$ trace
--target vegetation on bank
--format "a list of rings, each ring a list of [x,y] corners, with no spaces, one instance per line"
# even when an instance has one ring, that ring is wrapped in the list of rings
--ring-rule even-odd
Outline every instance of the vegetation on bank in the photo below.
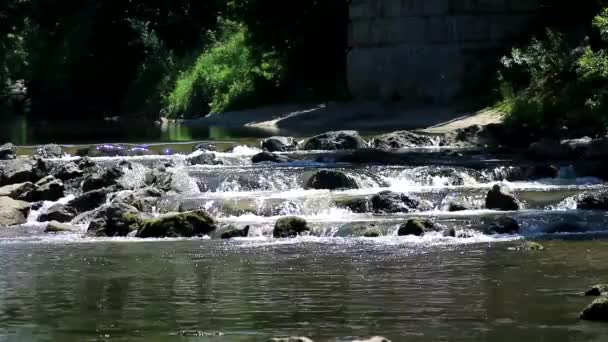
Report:
[[[501,101],[500,107],[508,113],[507,124],[523,128],[545,137],[573,137],[586,135],[593,136],[605,134],[608,126],[608,8],[604,8],[593,20],[590,30],[584,38],[578,38],[567,32],[547,29],[542,36],[535,37],[527,46],[513,49],[510,54],[502,59],[502,67],[499,72]]]
[[[192,0],[78,1],[8,0],[0,3],[0,109],[17,116],[28,110],[32,118],[97,118],[127,115],[154,119],[161,115],[177,117],[203,115],[210,111],[222,111],[252,105],[298,100],[325,100],[340,95],[344,80],[348,2],[341,1],[293,0],[225,0],[203,1]]]

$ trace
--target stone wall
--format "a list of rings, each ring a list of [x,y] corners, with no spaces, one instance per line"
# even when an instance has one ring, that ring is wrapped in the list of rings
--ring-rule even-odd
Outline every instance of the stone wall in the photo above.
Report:
[[[538,0],[351,0],[350,13],[348,67],[347,74],[350,91],[358,99],[398,100],[416,103],[451,103],[455,98],[470,96],[496,76],[494,72],[499,55],[509,47],[513,39],[526,30],[534,19],[538,6]]]

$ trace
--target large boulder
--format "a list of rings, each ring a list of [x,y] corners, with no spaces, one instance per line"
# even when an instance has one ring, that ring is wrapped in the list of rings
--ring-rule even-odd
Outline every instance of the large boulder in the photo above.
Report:
[[[409,148],[416,147],[435,146],[439,145],[440,139],[436,137],[414,133],[409,131],[398,131],[378,136],[372,139],[371,144],[370,142],[371,147],[385,150]]]
[[[328,132],[311,138],[306,141],[303,146],[302,150],[347,150],[358,149],[367,147],[367,143],[361,138],[358,132],[354,131],[337,131],[335,132]]]
[[[596,192],[590,192],[584,193],[575,197],[576,204],[578,209],[585,210],[608,210],[608,191],[598,191]]]
[[[329,190],[348,189],[358,189],[359,187],[356,180],[349,176],[339,171],[331,170],[320,170],[313,175],[307,182],[304,189],[325,189]]]
[[[508,217],[501,217],[497,219],[489,222],[483,228],[484,234],[514,234],[518,233],[521,229],[519,223],[515,219]]]
[[[170,215],[148,220],[145,221],[141,229],[137,232],[137,236],[141,238],[154,238],[177,237],[198,237],[207,235],[214,231],[217,227],[216,222],[206,211],[202,210],[193,211]]]
[[[113,204],[100,210],[90,223],[87,230],[87,235],[101,237],[109,237],[126,236],[133,232],[135,232],[141,228],[143,224],[139,211],[134,207],[121,203]]]
[[[117,195],[110,200],[114,203],[122,203],[127,204],[134,207],[142,212],[152,212],[158,205],[159,201],[163,194],[163,192],[155,188],[149,187],[145,188],[132,191],[122,192]]]
[[[506,211],[514,211],[519,210],[521,206],[519,202],[515,197],[512,192],[510,188],[503,184],[496,184],[488,193],[486,197],[486,208],[490,209]]]
[[[0,176],[0,185],[8,185],[18,183],[31,182],[35,183],[47,174],[47,167],[43,160],[36,158],[20,158],[8,162],[4,167]]]
[[[423,204],[421,200],[413,196],[389,191],[385,191],[374,195],[371,199],[372,210],[376,213],[386,214],[397,213],[406,213],[420,209]]]
[[[66,207],[71,211],[78,214],[84,212],[93,210],[97,208],[106,203],[107,197],[107,190],[103,189],[89,191],[84,193],[67,203]]]
[[[11,143],[6,143],[2,145],[0,145],[0,160],[11,160],[16,159],[17,155],[17,150],[16,146]]]
[[[86,192],[103,188],[113,186],[118,184],[119,178],[124,175],[124,171],[119,167],[115,166],[109,168],[102,172],[97,173],[86,177],[82,184],[82,190]]]
[[[59,180],[52,176],[47,176],[40,180],[35,184],[36,188],[34,191],[34,201],[56,201],[63,197],[65,188],[63,182]]]
[[[294,160],[288,156],[267,152],[260,152],[262,153],[257,154],[252,157],[252,163],[260,163],[264,162],[279,163],[286,163],[291,162]]]
[[[341,198],[343,199],[338,199],[333,202],[337,208],[347,209],[354,213],[365,213],[369,212],[370,208],[369,200],[366,198]]]
[[[10,226],[22,224],[26,222],[31,208],[29,203],[22,201],[15,200],[11,198],[7,197],[0,197],[0,226]]]
[[[72,221],[76,217],[76,213],[70,208],[65,205],[61,204],[55,204],[46,211],[48,212],[41,214],[38,218],[38,222],[45,222],[54,221],[63,223]]]
[[[265,139],[261,142],[261,146],[264,151],[269,152],[282,152],[295,151],[297,146],[297,142],[293,138],[289,137],[272,137]]]
[[[52,174],[57,178],[63,181],[67,181],[81,177],[84,175],[84,171],[74,162],[69,162],[58,167],[54,169]]]
[[[608,284],[600,284],[592,286],[589,290],[585,291],[585,296],[608,296]]]
[[[589,321],[608,322],[608,297],[602,297],[592,302],[588,307],[584,309],[580,316],[580,319]]]
[[[273,233],[274,238],[286,238],[295,237],[304,233],[311,231],[307,223],[304,219],[296,217],[284,217],[276,221]]]
[[[398,229],[398,236],[409,236],[407,235],[421,236],[430,231],[438,231],[436,224],[429,220],[414,219],[410,219]]]
[[[62,148],[59,146],[55,144],[49,144],[38,147],[36,151],[36,155],[42,158],[58,158],[62,157],[63,153]]]
[[[33,194],[36,188],[34,184],[30,182],[24,182],[26,183],[21,183],[9,185],[3,186],[5,187],[0,187],[0,197],[9,197],[18,200],[26,201],[30,202],[35,201],[33,198]]]

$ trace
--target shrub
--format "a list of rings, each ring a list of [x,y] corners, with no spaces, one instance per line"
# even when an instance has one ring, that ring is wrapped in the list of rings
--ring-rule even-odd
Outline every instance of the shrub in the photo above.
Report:
[[[264,82],[277,87],[282,73],[281,62],[275,53],[259,53],[248,45],[246,26],[225,20],[221,24],[220,35],[212,37],[211,45],[196,60],[193,66],[180,74],[176,81],[173,89],[167,98],[168,116],[189,116],[206,114],[208,112],[220,112],[243,108],[249,105],[254,105],[260,102],[258,90]]]

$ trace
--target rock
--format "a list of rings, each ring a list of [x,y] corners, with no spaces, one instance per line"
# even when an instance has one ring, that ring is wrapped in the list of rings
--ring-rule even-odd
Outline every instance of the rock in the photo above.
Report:
[[[35,158],[21,158],[10,161],[6,164],[0,177],[0,185],[8,185],[18,183],[30,182],[34,183],[41,179],[47,172],[46,165],[43,160]]]
[[[371,199],[372,210],[376,213],[382,213],[387,214],[404,212],[405,213],[413,211],[421,207],[421,201],[416,197],[400,193],[396,193],[388,191],[384,191],[374,195]]]
[[[59,146],[55,144],[49,144],[38,147],[36,151],[36,155],[42,158],[61,158],[63,154],[62,148]]]
[[[585,153],[585,158],[588,159],[601,160],[605,160],[608,156],[608,136],[604,137],[590,141],[590,142]]]
[[[448,208],[447,208],[449,212],[455,212],[471,210],[473,208],[469,204],[464,201],[454,200],[456,201],[452,201],[448,204]]]
[[[183,213],[165,216],[153,219],[145,220],[141,229],[137,232],[137,236],[141,238],[154,238],[177,237],[198,237],[207,235],[216,229],[216,222],[205,210],[197,210]]]
[[[553,165],[533,165],[535,166],[513,167],[507,167],[494,170],[494,175],[496,180],[513,182],[516,181],[524,181],[551,178],[557,178],[559,175],[559,168]]]
[[[100,190],[95,190],[86,192],[79,196],[74,199],[67,204],[67,209],[74,213],[81,213],[93,210],[97,208],[106,203],[107,197],[107,190],[103,189],[98,189]]]
[[[284,152],[295,151],[297,146],[297,142],[293,138],[289,137],[272,137],[265,139],[261,142],[261,146],[264,151],[269,152]]]
[[[67,224],[61,223],[56,221],[53,221],[49,222],[45,230],[45,233],[54,233],[71,232],[75,230],[75,227],[72,226]]]
[[[284,337],[282,338],[273,338],[268,341],[270,342],[312,342],[314,341],[306,337]]]
[[[352,178],[339,171],[331,170],[320,170],[313,175],[307,182],[304,188],[307,189],[324,189],[328,190],[349,189],[358,189],[359,187],[355,179]]]
[[[284,217],[276,221],[273,233],[274,238],[286,238],[295,237],[303,233],[311,231],[307,224],[306,220],[296,217]]]
[[[381,236],[382,234],[382,232],[377,228],[369,228],[365,230],[363,234],[363,237],[370,238],[376,238]]]
[[[102,172],[87,176],[83,182],[82,187],[82,191],[86,192],[103,188],[113,186],[118,184],[118,179],[124,175],[124,171],[119,167],[112,167]]]
[[[33,197],[33,193],[36,187],[33,183],[29,182],[24,182],[26,183],[21,183],[9,185],[0,188],[0,197],[9,197],[18,200],[26,201],[30,202],[34,201]]]
[[[528,155],[533,158],[538,159],[559,160],[568,159],[572,158],[573,154],[569,147],[556,140],[545,139],[540,141],[532,143],[528,149]]]
[[[523,245],[523,249],[529,251],[542,251],[546,248],[539,243],[535,242],[527,242]]]
[[[221,165],[224,164],[220,161],[216,159],[216,155],[213,153],[202,153],[187,158],[187,161],[189,165]]]
[[[146,188],[140,189],[133,191],[119,193],[119,194],[110,200],[114,203],[122,203],[127,204],[134,207],[142,212],[152,212],[157,206],[160,198],[164,193],[156,188],[148,187]]]
[[[75,179],[84,176],[84,171],[80,169],[80,167],[74,162],[69,162],[71,163],[64,164],[60,166],[53,171],[53,175],[60,180],[65,181]]]
[[[8,226],[19,225],[27,222],[27,217],[30,211],[30,204],[26,202],[22,201],[15,200],[11,198],[7,197],[0,197],[0,226]]]
[[[165,167],[160,167],[151,170],[146,173],[144,183],[148,186],[156,188],[165,192],[172,190],[173,186],[173,174],[167,171]]]
[[[55,204],[47,210],[47,212],[40,215],[38,219],[39,222],[47,222],[51,221],[64,222],[70,222],[75,218],[76,214],[74,211],[62,204]]]
[[[369,202],[367,198],[347,198],[343,199],[339,199],[334,201],[335,206],[339,208],[347,209],[354,213],[366,213],[370,210],[369,206]]]
[[[406,224],[401,225],[398,231],[398,236],[406,236],[410,235],[419,236],[423,236],[426,232],[431,231],[437,231],[436,225],[432,222],[428,220],[412,219],[409,219]]]
[[[507,217],[502,217],[491,223],[483,230],[487,234],[515,234],[519,232],[520,228],[519,223],[515,219]]]
[[[607,296],[608,294],[608,284],[599,284],[593,286],[583,294],[585,294],[585,296]]]
[[[374,137],[370,143],[371,147],[385,150],[410,148],[415,147],[434,146],[438,146],[440,139],[435,137],[415,133],[408,131],[398,131]]]
[[[192,152],[200,151],[207,152],[215,152],[217,149],[216,145],[212,143],[211,143],[203,142],[205,143],[200,143],[195,145],[192,150]]]
[[[251,226],[247,226],[243,229],[239,229],[233,228],[225,232],[221,235],[221,239],[229,239],[241,237],[247,237],[249,233],[250,227]]]
[[[65,188],[63,183],[59,180],[52,176],[47,176],[42,179],[35,184],[36,188],[34,191],[34,195],[35,201],[56,201],[64,197],[64,192]]]
[[[303,150],[353,150],[367,147],[367,143],[361,138],[358,132],[354,131],[337,131],[335,132],[329,132],[310,138],[304,143]]]
[[[0,160],[12,160],[17,158],[17,150],[16,146],[11,143],[4,143],[6,144],[0,145]]]
[[[520,204],[513,194],[510,188],[503,184],[496,184],[488,193],[485,201],[487,209],[492,209],[506,211],[515,211],[520,209]]]
[[[575,197],[576,204],[578,209],[585,210],[608,210],[608,191],[596,191],[594,192],[590,192],[584,193]]]
[[[85,172],[90,173],[95,173],[99,171],[99,168],[97,164],[88,157],[84,157],[78,161],[77,164],[79,168]]]
[[[443,232],[443,236],[446,237],[450,237],[455,238],[457,237],[457,233],[455,228],[452,227],[447,229]]]
[[[121,203],[117,203],[101,209],[92,220],[89,225],[87,231],[87,235],[101,237],[109,237],[126,236],[133,232],[137,231],[143,226],[143,220],[141,219],[139,211],[134,207]]]
[[[266,152],[262,152],[252,157],[252,163],[256,164],[257,163],[267,162],[276,163],[286,163],[294,161],[293,159],[285,155],[279,155],[274,153]]]
[[[353,340],[350,342],[392,342],[386,338],[378,336],[369,338],[365,339],[361,339]]]
[[[579,318],[583,320],[593,321],[608,322],[608,297],[603,297],[596,300],[591,303],[588,307],[584,309]]]
[[[397,153],[378,149],[368,148],[358,149],[349,151],[339,154],[333,153],[328,157],[333,158],[328,161],[345,163],[360,164],[376,164],[380,165],[397,164],[402,164],[404,161],[403,156]],[[316,161],[323,162],[327,162],[324,158],[320,158]]]

